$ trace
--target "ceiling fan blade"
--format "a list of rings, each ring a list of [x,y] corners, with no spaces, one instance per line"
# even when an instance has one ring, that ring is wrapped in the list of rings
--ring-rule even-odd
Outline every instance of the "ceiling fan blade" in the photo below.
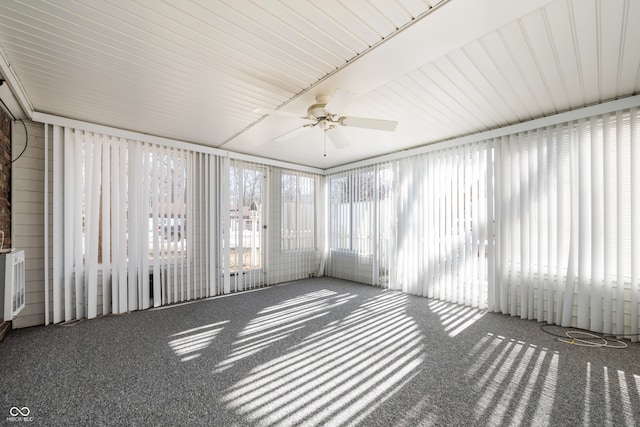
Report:
[[[276,143],[285,141],[290,139],[305,132],[309,127],[307,125],[303,125],[285,133],[285,134],[279,136],[274,139],[273,138],[273,142],[277,142]]]
[[[292,117],[304,119],[307,117],[301,115],[297,113],[293,113],[280,110],[274,110],[257,107],[257,108],[253,109],[252,112],[264,115],[274,115],[288,117]]]
[[[335,115],[339,115],[356,97],[356,95],[350,92],[338,88],[336,89],[324,108],[326,112]]]
[[[342,149],[347,147],[350,145],[348,141],[340,129],[336,127],[333,127],[325,131],[327,135],[337,149]]]
[[[387,120],[366,118],[354,117],[340,117],[339,120],[340,123],[345,126],[355,127],[366,128],[385,131],[395,131],[398,123],[397,121],[393,121]]]

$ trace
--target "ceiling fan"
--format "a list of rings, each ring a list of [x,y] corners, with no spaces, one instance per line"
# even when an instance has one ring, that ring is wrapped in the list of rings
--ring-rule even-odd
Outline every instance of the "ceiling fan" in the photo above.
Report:
[[[347,116],[342,116],[341,113],[356,96],[346,90],[336,89],[332,96],[321,95],[316,97],[316,102],[308,107],[306,116],[279,110],[273,110],[261,108],[255,108],[252,112],[268,115],[294,117],[306,121],[306,123],[274,139],[274,142],[280,142],[290,138],[310,128],[316,127],[323,130],[326,138],[328,136],[336,148],[344,148],[350,145],[339,127],[343,126],[363,128],[386,131],[394,131],[398,125],[397,121]]]

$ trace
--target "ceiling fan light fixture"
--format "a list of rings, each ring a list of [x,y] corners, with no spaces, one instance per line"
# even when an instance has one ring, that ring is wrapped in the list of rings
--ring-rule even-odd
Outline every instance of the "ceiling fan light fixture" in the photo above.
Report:
[[[334,129],[339,123],[329,118],[321,118],[316,124],[319,128],[325,130],[325,131]]]

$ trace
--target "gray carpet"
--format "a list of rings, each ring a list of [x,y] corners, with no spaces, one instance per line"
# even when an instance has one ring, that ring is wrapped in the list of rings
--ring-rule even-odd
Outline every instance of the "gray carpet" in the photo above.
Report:
[[[333,279],[312,279],[281,286],[158,310],[150,310],[80,322],[72,326],[52,326],[13,330],[0,345],[0,421],[8,425],[25,425],[19,420],[28,412],[29,425],[312,425],[415,426],[552,425],[640,425],[640,345],[629,343],[628,349],[588,348],[560,342],[540,330],[540,323],[497,314],[485,314],[468,308]]]

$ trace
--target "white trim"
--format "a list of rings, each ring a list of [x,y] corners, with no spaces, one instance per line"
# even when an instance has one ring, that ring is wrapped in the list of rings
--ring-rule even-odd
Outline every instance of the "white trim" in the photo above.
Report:
[[[418,147],[384,155],[324,170],[324,174],[328,175],[347,171],[357,168],[369,166],[379,163],[397,160],[408,157],[445,149],[467,144],[496,138],[549,126],[613,112],[640,106],[640,95],[632,96],[561,113],[503,127],[447,140],[429,143]]]
[[[157,307],[153,307],[149,309],[151,311],[166,310],[199,303],[223,298],[238,296],[249,293],[267,290],[271,289],[273,287],[264,287],[260,288],[251,289],[240,292],[217,295],[209,297],[167,305]],[[273,286],[275,287],[284,286],[292,283],[283,283]]]
[[[142,141],[168,147],[189,150],[206,154],[210,154],[272,166],[319,174],[322,175],[326,172],[321,169],[291,163],[234,152],[206,146],[194,143],[156,136],[83,121],[58,116],[34,111],[32,115],[32,121],[72,128],[80,130],[105,134],[115,137],[130,140]]]
[[[429,143],[413,148],[335,167],[326,170],[281,161],[228,151],[193,143],[166,138],[77,120],[34,111],[32,115],[33,121],[73,128],[93,132],[101,133],[125,139],[138,140],[170,147],[190,150],[198,152],[207,153],[238,160],[248,161],[265,165],[322,175],[327,175],[342,172],[417,155],[508,135],[563,123],[634,107],[640,107],[640,94],[628,97],[590,106],[499,128],[438,142]]]
[[[244,161],[261,164],[261,165],[278,167],[280,168],[323,175],[325,174],[325,170],[317,168],[306,166],[265,158],[239,153],[228,151],[227,156],[231,159]]]
[[[179,148],[225,156],[228,155],[226,151],[214,148],[178,140],[151,135],[138,132],[125,130],[109,126],[92,123],[34,111],[33,114],[33,121],[40,122],[62,126],[90,132],[94,132],[109,135],[113,137],[129,140],[143,141],[173,148]]]
[[[8,100],[11,107],[16,103],[18,104],[21,110],[20,112],[14,111],[16,110],[10,112],[15,118],[20,119],[26,116],[33,120],[33,107],[25,91],[12,67],[7,60],[7,56],[0,45],[0,71],[9,88],[8,94],[12,99]],[[22,116],[18,113],[22,113],[25,116]]]

